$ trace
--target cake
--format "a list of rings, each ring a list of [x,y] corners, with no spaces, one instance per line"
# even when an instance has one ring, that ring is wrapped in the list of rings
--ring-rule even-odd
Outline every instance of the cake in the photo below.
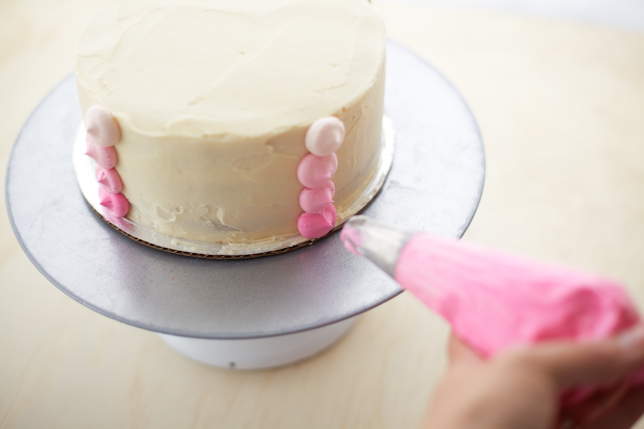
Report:
[[[200,243],[213,254],[249,254],[285,248],[324,236],[362,208],[373,195],[364,195],[375,179],[381,159],[385,61],[384,25],[368,0],[115,0],[108,2],[89,23],[80,41],[76,67],[78,94],[85,121],[87,152],[95,172],[102,213],[107,220],[120,219],[166,238],[166,247],[200,253]]]

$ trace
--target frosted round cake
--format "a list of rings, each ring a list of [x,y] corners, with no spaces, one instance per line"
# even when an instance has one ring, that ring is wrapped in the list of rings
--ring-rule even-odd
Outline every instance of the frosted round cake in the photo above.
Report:
[[[355,206],[377,173],[382,144],[385,49],[384,26],[368,0],[120,0],[107,2],[89,24],[80,41],[76,68],[78,92],[87,131],[87,153],[91,158],[106,219],[122,218],[174,240],[179,250],[183,243],[216,243],[220,254],[252,254],[286,247],[325,235],[357,211]],[[199,246],[187,248],[199,253]]]

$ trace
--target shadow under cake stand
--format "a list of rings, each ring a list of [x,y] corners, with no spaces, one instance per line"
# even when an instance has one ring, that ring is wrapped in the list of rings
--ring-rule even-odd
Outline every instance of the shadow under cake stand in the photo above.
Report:
[[[199,361],[224,368],[253,369],[283,365],[312,356],[334,343],[350,328],[360,314],[402,293],[400,286],[368,262],[344,250],[338,232],[305,248],[275,256],[243,260],[207,260],[171,254],[144,246],[115,231],[94,213],[80,192],[72,164],[72,150],[81,117],[73,75],[63,80],[38,106],[27,121],[14,146],[7,171],[6,198],[11,225],[25,253],[46,278],[73,299],[106,316],[137,327],[159,333],[170,346]],[[363,214],[387,223],[450,237],[461,237],[472,220],[481,196],[485,173],[484,149],[476,122],[461,96],[439,72],[404,48],[388,42],[385,108],[395,131],[395,154],[392,168],[381,192]]]

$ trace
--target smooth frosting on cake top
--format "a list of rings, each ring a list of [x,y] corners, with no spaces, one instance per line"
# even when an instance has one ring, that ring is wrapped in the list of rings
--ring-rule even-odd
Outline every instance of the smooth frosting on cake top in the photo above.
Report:
[[[113,114],[139,133],[147,135],[214,136],[256,136],[281,132],[292,127],[306,125],[363,96],[377,78],[384,54],[382,43],[383,25],[367,0],[187,0],[182,2],[158,0],[112,1],[89,24],[80,42],[77,71],[79,85],[86,93],[81,95],[108,107]]]

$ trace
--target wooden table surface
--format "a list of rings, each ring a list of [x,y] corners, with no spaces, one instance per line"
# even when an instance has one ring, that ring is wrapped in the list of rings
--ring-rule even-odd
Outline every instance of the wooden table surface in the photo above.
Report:
[[[602,272],[623,282],[644,310],[644,40],[644,35],[573,23],[383,0],[375,4],[387,23],[389,37],[412,49],[442,71],[462,93],[478,120],[486,146],[487,176],[483,199],[465,240]],[[320,356],[283,369],[251,372],[227,372],[192,362],[166,347],[155,334],[118,323],[79,305],[50,284],[30,263],[15,240],[5,210],[0,210],[0,428],[415,428],[445,365],[446,325],[406,293],[366,314],[343,340]],[[77,41],[84,24],[101,3],[95,0],[1,0],[0,5],[0,165],[6,166],[12,144],[29,114],[50,89],[73,69]]]

